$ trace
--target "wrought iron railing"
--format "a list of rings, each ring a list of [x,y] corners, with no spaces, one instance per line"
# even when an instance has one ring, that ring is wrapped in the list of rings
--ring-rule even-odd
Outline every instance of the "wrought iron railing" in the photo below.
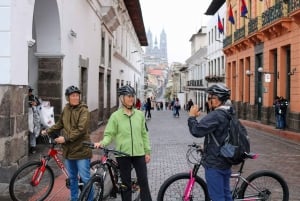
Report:
[[[245,26],[242,27],[238,29],[234,32],[234,41],[236,41],[244,37],[245,37]]]
[[[288,12],[290,13],[296,10],[300,9],[300,1],[298,0],[289,0],[288,3]]]
[[[273,6],[268,9],[262,13],[262,25],[265,26],[273,22],[274,21],[279,19],[285,16],[287,16],[287,4],[283,3],[284,2],[280,2],[278,3],[277,3]]]

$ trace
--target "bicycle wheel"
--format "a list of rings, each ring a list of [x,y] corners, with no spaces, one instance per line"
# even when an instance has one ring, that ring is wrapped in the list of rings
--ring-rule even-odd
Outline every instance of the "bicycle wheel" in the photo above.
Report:
[[[167,179],[162,185],[159,190],[157,198],[157,201],[183,201],[185,189],[187,184],[188,184],[190,178],[190,174],[188,173],[181,173],[174,175]],[[206,184],[203,179],[198,176],[196,176],[194,186],[192,190],[190,198],[187,200],[192,201],[210,201],[209,197]]]
[[[46,166],[45,172],[37,185],[33,185],[34,179],[34,175],[38,175],[39,173],[38,171],[42,164],[39,160],[34,162],[27,163],[22,166],[15,172],[10,181],[9,188],[9,192],[12,200],[17,201],[40,200],[44,200],[51,192],[53,187],[54,181],[54,174],[52,170],[49,166]]]
[[[102,201],[103,199],[103,180],[101,175],[96,174],[91,177],[91,178],[85,186],[80,194],[79,201],[86,201],[90,200],[97,201]]]
[[[239,193],[240,198],[258,198],[255,200],[262,200],[266,201],[266,200],[270,201],[274,200],[279,201],[288,201],[289,199],[289,191],[288,186],[284,179],[281,176],[274,172],[266,170],[261,171],[255,172],[246,178],[247,182],[243,182],[240,189],[240,195]]]
[[[136,173],[133,167],[132,169],[131,177],[132,191],[132,200],[134,201],[138,201],[142,200],[140,198],[140,189],[139,185],[137,181]]]
[[[110,194],[112,192],[113,186],[112,181],[109,174],[107,167],[108,166],[103,165],[100,160],[96,160],[96,161],[91,162],[90,167],[91,171],[91,175],[94,175],[96,173],[100,175],[102,175],[103,179],[103,198],[107,198]]]

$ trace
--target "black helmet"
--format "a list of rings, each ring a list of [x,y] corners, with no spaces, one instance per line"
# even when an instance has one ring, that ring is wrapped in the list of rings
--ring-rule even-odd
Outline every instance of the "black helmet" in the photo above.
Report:
[[[31,86],[28,86],[28,91],[31,92],[34,90]]]
[[[215,84],[207,88],[206,92],[212,95],[216,95],[219,99],[220,100],[224,102],[225,101],[230,98],[230,91],[231,93],[230,89],[228,89],[225,85],[221,84]]]
[[[76,92],[77,93],[81,94],[81,92],[78,87],[74,86],[69,86],[65,91],[65,96],[69,96],[71,94]]]
[[[121,95],[130,95],[134,96],[135,95],[135,91],[134,88],[129,85],[126,85],[121,87],[118,89],[118,93],[119,97]]]

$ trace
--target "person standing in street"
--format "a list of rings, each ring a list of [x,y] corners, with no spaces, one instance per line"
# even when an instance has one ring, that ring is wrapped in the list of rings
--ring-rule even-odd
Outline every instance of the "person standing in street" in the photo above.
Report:
[[[138,98],[137,97],[135,105],[136,109],[141,110],[141,100]]]
[[[190,99],[187,104],[187,111],[189,112],[191,107],[195,104],[193,103],[192,99]]]
[[[135,90],[130,85],[126,85],[118,89],[119,98],[122,104],[122,106],[110,116],[109,120],[104,132],[104,136],[101,141],[93,144],[96,148],[108,146],[113,140],[115,143],[115,150],[127,153],[129,156],[120,156],[116,157],[118,164],[119,163],[122,182],[127,187],[125,191],[123,191],[123,197],[122,201],[132,201],[131,182],[131,167],[133,166],[135,170],[140,188],[141,201],[152,201],[148,182],[147,169],[146,165],[150,160],[150,156],[151,150],[149,136],[144,115],[141,111],[137,110],[133,107],[134,105]]]
[[[281,129],[285,129],[286,127],[286,114],[288,106],[288,102],[285,98],[281,96],[279,99],[280,108],[279,112],[280,110],[280,112],[279,116],[280,114],[279,128]]]
[[[151,119],[151,101],[150,97],[148,97],[145,105],[145,118],[150,119]]]
[[[60,131],[61,131],[61,135],[55,138],[55,142],[62,145],[63,155],[65,159],[65,163],[67,170],[69,174],[70,184],[71,201],[77,201],[79,196],[78,191],[78,175],[84,184],[86,184],[90,178],[90,160],[92,156],[92,152],[90,148],[83,146],[82,142],[86,141],[90,141],[89,126],[89,122],[90,120],[89,115],[88,106],[82,102],[81,103],[80,97],[81,91],[75,86],[69,86],[65,91],[65,96],[68,102],[65,106],[58,121],[53,126],[42,131],[42,135],[53,135]],[[92,197],[88,200],[92,200]]]
[[[28,121],[29,127],[29,138],[30,144],[29,153],[32,154],[36,153],[36,138],[39,136],[41,128],[40,122],[41,124],[40,116],[38,112],[38,107],[41,103],[41,102],[38,97],[33,94],[33,88],[29,86],[28,89],[28,99],[29,109],[28,113],[29,117],[28,116],[29,123]]]
[[[176,98],[174,104],[173,111],[174,109],[173,113],[174,117],[178,117],[179,119],[180,114],[179,113],[180,107],[181,109],[180,103],[178,98]]]
[[[198,122],[196,118],[200,115],[200,112],[197,105],[192,106],[189,113],[188,124],[189,130],[192,135],[196,137],[205,137],[204,144],[203,165],[205,169],[205,176],[207,184],[209,195],[211,200],[216,201],[232,201],[230,187],[231,165],[225,158],[220,156],[220,148],[214,141],[210,135],[214,135],[218,142],[223,142],[227,136],[228,132],[229,119],[227,116],[228,114],[220,110],[226,110],[229,112],[233,112],[232,106],[225,105],[226,101],[230,98],[230,91],[225,85],[221,84],[215,84],[208,88],[207,91],[212,110]]]
[[[281,117],[280,114],[281,113],[280,108],[280,101],[278,96],[277,95],[273,103],[274,111],[275,115],[276,127],[274,128],[279,129],[280,127],[281,118],[280,120]]]

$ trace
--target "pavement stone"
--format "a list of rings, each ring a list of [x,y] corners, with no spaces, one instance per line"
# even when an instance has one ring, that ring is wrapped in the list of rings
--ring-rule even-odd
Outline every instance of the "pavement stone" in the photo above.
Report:
[[[187,145],[195,142],[202,143],[204,138],[195,138],[188,132],[187,121],[188,113],[182,110],[179,118],[174,118],[170,110],[164,111],[152,111],[152,119],[147,121],[152,148],[151,161],[148,165],[149,182],[153,200],[155,200],[160,186],[168,177],[180,172],[187,172],[191,169],[186,160],[185,155],[188,148]],[[283,130],[277,130],[271,126],[265,125],[255,122],[246,121],[242,120],[242,122],[247,128],[250,136],[251,144],[251,149],[261,154],[258,160],[251,160],[251,162],[246,162],[245,171],[245,176],[257,170],[266,169],[272,170],[278,172],[287,180],[290,190],[290,201],[299,201],[300,195],[299,191],[300,171],[298,170],[300,166],[300,133]],[[64,201],[69,199],[69,191],[65,186],[64,176],[60,174],[55,181],[55,188],[46,201]],[[0,201],[10,200],[8,194],[8,188],[0,184]],[[101,138],[105,127],[103,126],[92,133],[92,141],[97,141]],[[199,176],[203,176],[203,169],[200,169]],[[119,198],[114,201],[119,201]]]

